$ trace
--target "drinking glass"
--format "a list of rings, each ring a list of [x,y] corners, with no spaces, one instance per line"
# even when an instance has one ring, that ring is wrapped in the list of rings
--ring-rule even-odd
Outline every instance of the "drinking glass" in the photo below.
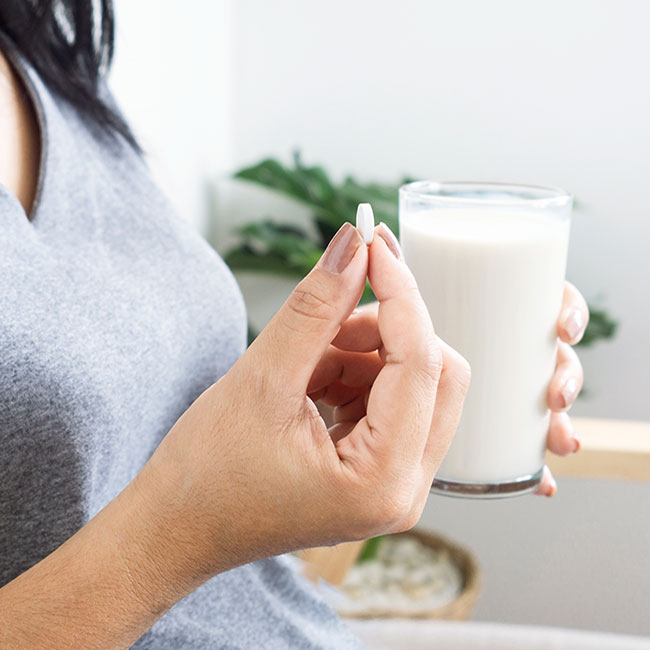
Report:
[[[492,498],[521,495],[534,491],[541,481],[550,413],[546,403],[547,389],[555,367],[557,348],[556,322],[561,310],[573,197],[560,189],[500,183],[419,181],[402,186],[399,193],[400,238],[405,258],[415,277],[438,336],[463,355],[471,364],[472,376],[459,428],[434,480],[431,491],[453,496]]]

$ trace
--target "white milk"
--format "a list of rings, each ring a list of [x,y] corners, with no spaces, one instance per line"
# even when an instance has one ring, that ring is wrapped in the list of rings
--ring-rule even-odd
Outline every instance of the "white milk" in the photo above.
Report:
[[[430,313],[437,334],[470,362],[472,378],[459,429],[437,475],[441,480],[496,483],[534,474],[542,467],[549,416],[546,405],[546,391],[554,369],[556,350],[556,323],[561,306],[569,233],[569,220],[509,210],[439,209],[404,215],[400,219],[400,237],[406,261],[413,272]]]

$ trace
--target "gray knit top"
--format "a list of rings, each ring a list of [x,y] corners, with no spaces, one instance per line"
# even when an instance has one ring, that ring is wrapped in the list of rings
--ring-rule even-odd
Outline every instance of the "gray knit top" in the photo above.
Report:
[[[0,587],[56,549],[110,501],[134,477],[181,414],[201,392],[225,373],[245,348],[245,312],[242,297],[231,273],[213,250],[172,208],[152,181],[145,162],[123,142],[110,142],[66,103],[48,90],[35,71],[0,37],[0,47],[21,76],[36,109],[41,132],[42,155],[36,200],[30,220],[16,197],[0,185]],[[264,560],[218,575],[172,608],[133,647],[150,649],[254,649],[361,648],[361,644],[294,570],[288,557]]]

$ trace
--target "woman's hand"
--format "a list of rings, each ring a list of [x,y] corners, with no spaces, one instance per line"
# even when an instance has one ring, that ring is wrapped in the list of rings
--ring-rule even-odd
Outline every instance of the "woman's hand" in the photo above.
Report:
[[[576,344],[582,339],[589,317],[587,304],[580,292],[570,283],[566,282],[563,297],[563,303],[557,325],[558,337],[558,351],[556,368],[547,393],[547,403],[552,412],[547,439],[547,448],[553,453],[564,456],[579,451],[580,444],[567,412],[573,404],[583,385],[583,374],[582,367],[577,355],[571,346]],[[556,483],[549,469],[545,466],[542,482],[536,493],[551,496],[557,491]]]
[[[203,393],[175,425],[146,467],[154,483],[168,483],[170,524],[185,527],[177,532],[175,543],[186,554],[185,565],[192,564],[197,581],[238,564],[295,549],[366,538],[412,527],[419,519],[434,476],[456,430],[469,380],[469,366],[460,356],[437,339],[424,303],[392,233],[383,224],[377,227],[372,245],[366,246],[355,227],[345,223],[316,267],[299,285],[254,343],[223,378]],[[367,275],[379,302],[375,328],[365,333],[350,329],[348,320],[364,288]],[[350,391],[353,398],[337,410],[336,423],[328,431],[313,399],[339,400]]]
[[[379,226],[369,248],[354,227],[347,223],[337,234],[314,270],[302,281],[265,330],[225,376],[201,394],[176,423],[143,469],[113,501],[50,555],[0,589],[0,647],[62,647],[129,648],[167,609],[215,574],[253,560],[296,549],[404,530],[414,525],[421,514],[433,478],[456,430],[469,380],[468,364],[438,340],[412,275],[402,260],[397,243],[387,227]],[[337,411],[337,423],[328,431],[312,400],[320,384],[331,386],[336,378],[351,384],[364,400],[363,410],[354,399]],[[351,331],[347,320],[362,294],[367,275],[380,302],[374,330],[365,337]]]
[[[429,315],[392,233],[382,224],[376,229],[373,243],[367,247],[353,225],[343,225],[313,271],[301,282],[275,317],[227,374],[200,395],[176,423],[143,469],[113,501],[50,555],[0,589],[0,646],[5,647],[61,647],[128,648],[169,608],[215,574],[253,560],[296,549],[369,537],[385,532],[402,531],[414,525],[421,514],[433,478],[456,430],[469,380],[468,363],[436,339]],[[312,399],[320,384],[332,385],[334,378],[343,379],[364,397],[363,409],[353,400],[337,412],[337,423],[328,430]],[[374,330],[366,341],[345,324],[360,298],[367,276],[380,302]]]

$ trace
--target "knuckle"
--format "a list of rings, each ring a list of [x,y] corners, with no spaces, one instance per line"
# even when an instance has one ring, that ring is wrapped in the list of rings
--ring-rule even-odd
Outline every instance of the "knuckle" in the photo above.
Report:
[[[410,371],[411,389],[418,399],[419,403],[424,404],[429,402],[433,403],[437,392],[437,377],[434,377],[432,373],[426,369],[419,367],[415,367]]]
[[[441,349],[434,338],[431,343],[427,347],[427,351],[422,358],[422,364],[423,370],[429,374],[432,378],[436,379],[440,376],[443,366],[443,358]]]
[[[417,525],[419,521],[422,513],[417,510],[419,509],[412,508],[402,520],[399,525],[395,532],[404,532],[409,530],[413,528]]]
[[[379,511],[380,523],[386,528],[390,530],[395,530],[405,519],[408,515],[412,507],[412,498],[405,493],[401,494],[398,493],[391,498],[384,498]]]
[[[413,481],[403,475],[399,479],[397,474],[393,479],[389,478],[382,481],[381,488],[375,491],[374,498],[373,518],[375,524],[385,531],[394,531],[409,515],[413,508],[414,502],[414,496]]]
[[[417,390],[422,400],[431,399],[435,398],[436,391],[443,369],[442,360],[434,356],[421,357],[409,368],[409,372],[413,385],[413,390]]]
[[[471,380],[471,367],[468,361],[461,355],[457,352],[454,351],[453,356],[453,364],[451,371],[455,382],[463,394],[467,394]]]
[[[299,285],[289,297],[287,301],[287,306],[290,312],[302,318],[307,318],[319,320],[331,320],[336,312],[336,308],[331,299],[325,292],[318,288],[310,285],[306,286]]]
[[[399,497],[393,497],[387,498],[383,490],[377,490],[355,505],[354,510],[355,514],[353,524],[360,537],[365,538],[388,533],[395,531],[411,509],[411,502]]]
[[[414,356],[413,361],[414,368],[418,371],[427,382],[432,381],[437,382],[442,372],[444,363],[442,351],[435,336],[431,336]]]

